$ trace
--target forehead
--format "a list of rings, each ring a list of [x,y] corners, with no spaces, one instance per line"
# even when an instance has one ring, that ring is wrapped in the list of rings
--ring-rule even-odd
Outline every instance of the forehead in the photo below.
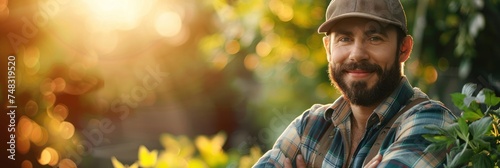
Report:
[[[346,18],[339,21],[333,26],[332,27],[330,31],[332,33],[345,32],[349,32],[351,33],[355,31],[359,31],[364,33],[368,32],[379,33],[387,34],[390,32],[396,32],[396,27],[390,24],[380,22],[370,19],[354,17],[350,17],[352,18]]]

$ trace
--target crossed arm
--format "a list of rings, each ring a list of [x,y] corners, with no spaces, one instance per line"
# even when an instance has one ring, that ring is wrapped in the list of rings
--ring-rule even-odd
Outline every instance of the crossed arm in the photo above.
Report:
[[[369,162],[368,163],[364,168],[376,168],[382,159],[382,155],[378,154]],[[306,164],[302,156],[302,155],[299,154],[296,159],[296,162],[297,168],[306,168]],[[286,158],[285,163],[285,168],[292,168],[292,163],[290,159],[288,158]]]

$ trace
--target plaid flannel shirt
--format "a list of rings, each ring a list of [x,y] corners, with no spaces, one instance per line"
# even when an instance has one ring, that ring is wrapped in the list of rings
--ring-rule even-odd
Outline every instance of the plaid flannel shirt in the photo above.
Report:
[[[392,94],[378,105],[368,120],[365,132],[361,141],[355,151],[350,151],[351,141],[351,109],[349,103],[341,97],[331,104],[325,105],[314,105],[293,121],[285,130],[275,143],[272,149],[266,152],[253,167],[259,168],[264,167],[284,167],[285,158],[290,158],[295,168],[295,159],[298,154],[302,154],[308,167],[333,167],[337,168],[356,167],[363,167],[363,163],[367,156],[379,133],[388,121],[407,104],[416,98],[427,98],[427,96],[417,88],[413,88],[404,76],[399,85]],[[378,152],[384,156],[378,167],[444,167],[446,151],[434,152],[423,152],[430,143],[421,136],[424,134],[435,133],[423,127],[432,124],[442,126],[454,123],[455,117],[453,113],[437,101],[429,100],[416,105],[398,117],[389,130]],[[345,163],[350,152],[354,152],[349,163]]]

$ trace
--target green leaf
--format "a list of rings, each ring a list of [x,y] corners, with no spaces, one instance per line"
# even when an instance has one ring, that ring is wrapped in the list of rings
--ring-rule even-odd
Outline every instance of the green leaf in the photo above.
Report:
[[[429,130],[433,131],[435,131],[430,134],[426,135],[424,135],[424,138],[426,138],[426,136],[430,136],[443,135],[447,137],[447,139],[451,141],[457,138],[457,133],[459,130],[457,122],[452,124],[450,124],[443,127],[440,127],[436,125],[427,125],[423,127]],[[428,140],[431,141],[433,140]],[[452,143],[454,142],[450,142]]]
[[[493,91],[489,89],[486,88],[481,91],[483,92],[485,97],[485,101],[484,103],[489,106],[496,106],[499,102],[500,104],[500,97],[496,97],[494,91]]]
[[[469,110],[475,112],[479,114],[483,114],[481,111],[479,104],[475,101],[472,101],[469,105],[467,110]]]
[[[500,115],[500,108],[499,108],[495,110],[492,110],[493,112],[499,115]]]
[[[469,127],[466,122],[464,118],[459,118],[458,121],[459,129],[460,129],[458,133],[458,136],[465,140],[466,140],[469,134]]]
[[[469,121],[475,121],[481,118],[484,115],[477,114],[476,112],[467,110],[463,113],[462,117]]]
[[[480,153],[475,155],[474,155],[472,159],[473,167],[484,168],[492,168],[493,166],[493,161],[484,153]]]
[[[470,131],[473,137],[473,139],[477,139],[481,138],[491,129],[492,119],[490,116],[482,118],[479,120],[475,121],[470,124]]]
[[[450,165],[447,166],[451,167],[458,167],[462,166],[467,163],[470,162],[471,158],[474,153],[471,149],[466,149],[463,153],[461,152],[457,153],[457,154],[452,160]]]
[[[464,101],[464,100],[466,96],[465,94],[457,93],[453,93],[451,94],[452,100],[453,102],[455,106],[456,106],[460,109],[463,110],[465,108]]]
[[[427,146],[427,148],[423,151],[426,152],[433,152],[440,151],[446,148],[446,144],[444,144],[432,143],[431,145]]]
[[[482,139],[474,139],[469,142],[474,145],[474,146],[478,148],[472,150],[476,151],[474,152],[479,152],[483,150],[487,150],[490,151],[491,149],[490,143],[485,141]]]
[[[457,135],[457,134],[459,131],[459,127],[458,123],[455,122],[455,123],[448,125],[447,124],[444,128],[446,134],[451,138],[456,139]]]
[[[449,141],[449,138],[443,135],[422,135],[425,139],[431,142],[433,142],[437,143]]]

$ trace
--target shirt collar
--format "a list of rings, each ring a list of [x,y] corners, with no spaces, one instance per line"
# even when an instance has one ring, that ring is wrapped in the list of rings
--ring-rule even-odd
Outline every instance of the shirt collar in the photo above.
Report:
[[[410,100],[414,94],[412,87],[405,76],[400,81],[399,86],[384,100],[377,106],[367,122],[367,127],[371,127],[375,124],[379,124],[387,122],[393,116]],[[331,119],[336,126],[348,119],[351,113],[351,109],[349,103],[341,96],[325,111],[324,116],[326,120]]]

